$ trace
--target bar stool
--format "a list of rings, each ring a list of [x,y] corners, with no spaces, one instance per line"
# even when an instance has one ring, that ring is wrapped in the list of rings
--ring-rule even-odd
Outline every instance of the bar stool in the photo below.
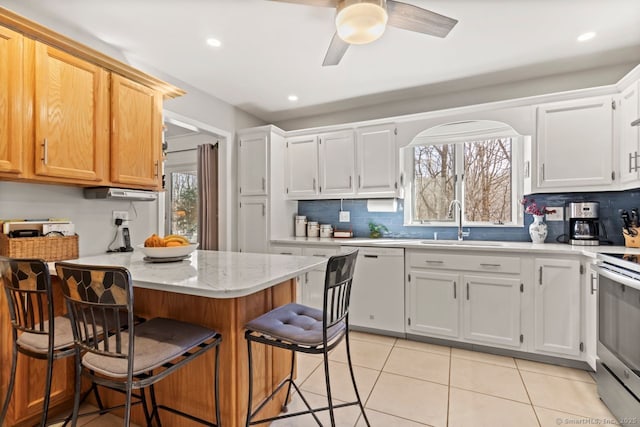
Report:
[[[323,303],[323,311],[313,308],[293,303],[276,308],[247,323],[245,335],[248,345],[249,367],[249,391],[246,426],[307,414],[311,414],[319,426],[323,426],[315,412],[329,410],[331,426],[336,427],[334,409],[358,404],[367,426],[370,426],[357,388],[350,355],[348,319],[350,295],[354,269],[358,250],[329,258],[325,275]],[[290,375],[252,413],[253,377],[252,342],[289,350],[292,354]],[[328,406],[312,409],[293,379],[296,352],[323,355]],[[356,397],[355,401],[334,405],[332,401],[328,353],[345,339],[348,365]],[[287,404],[293,386],[308,410],[257,420],[252,420],[260,411],[282,388],[286,384],[288,385],[283,412],[287,411]]]
[[[130,273],[126,268],[96,266],[59,262],[55,267],[62,282],[76,344],[76,389],[72,422],[75,427],[79,408],[81,376],[87,376],[94,384],[123,392],[126,396],[125,405],[124,425],[129,426],[133,390],[141,390],[141,400],[147,425],[151,425],[154,419],[161,426],[159,410],[163,409],[201,424],[220,427],[218,374],[219,368],[219,347],[222,337],[215,331],[197,325],[164,318],[153,318],[139,325],[134,324],[133,305],[133,288]],[[167,406],[157,405],[154,384],[211,349],[215,349],[215,362],[214,383],[216,424]],[[120,313],[126,313],[130,327],[126,330],[111,328],[109,338],[99,342],[90,338],[92,331],[109,328],[109,322],[119,318]],[[152,411],[148,410],[145,391],[149,387]],[[81,351],[87,352],[80,358]]]
[[[6,417],[14,389],[18,352],[33,358],[47,361],[43,402],[43,412],[39,426],[46,426],[50,400],[50,393],[54,361],[75,355],[73,335],[69,317],[54,315],[54,307],[53,294],[48,266],[44,261],[37,259],[14,259],[0,256],[0,281],[3,283],[11,321],[13,349],[9,384],[0,416],[0,426]]]

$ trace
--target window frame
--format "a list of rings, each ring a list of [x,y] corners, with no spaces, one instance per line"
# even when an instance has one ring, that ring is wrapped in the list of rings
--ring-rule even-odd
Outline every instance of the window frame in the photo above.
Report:
[[[163,226],[165,235],[170,234],[171,232],[171,225],[172,217],[171,219],[172,189],[172,173],[196,172],[197,175],[197,161],[182,162],[165,166],[164,175],[165,173],[165,188],[166,188],[164,200],[164,222]],[[193,154],[195,156],[198,150],[188,150],[189,154]]]
[[[454,175],[456,175],[454,189],[455,198],[461,202],[463,207],[463,215],[462,222],[464,227],[471,228],[479,227],[488,228],[523,227],[524,219],[520,203],[524,190],[524,176],[523,172],[525,137],[521,135],[517,136],[512,135],[504,136],[488,135],[486,136],[473,136],[466,140],[433,142],[424,144],[410,144],[404,148],[403,160],[405,175],[412,178],[405,181],[405,195],[404,226],[415,227],[448,227],[457,226],[459,213],[457,209],[453,219],[427,221],[414,219],[415,205],[414,189],[415,171],[414,150],[416,146],[423,146],[443,144],[450,144],[455,145]],[[512,222],[501,224],[490,222],[467,222],[464,215],[465,202],[464,191],[464,179],[458,179],[459,175],[464,175],[464,143],[471,142],[500,139],[498,138],[510,138],[512,155],[511,168],[512,180],[511,184],[512,200]]]

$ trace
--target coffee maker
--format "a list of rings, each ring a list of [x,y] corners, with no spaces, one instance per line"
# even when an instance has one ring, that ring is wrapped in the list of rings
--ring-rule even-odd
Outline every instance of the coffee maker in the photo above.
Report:
[[[566,205],[565,225],[569,227],[566,232],[569,236],[569,243],[573,245],[590,246],[594,246],[599,245],[600,241],[599,208],[599,202],[571,202]]]

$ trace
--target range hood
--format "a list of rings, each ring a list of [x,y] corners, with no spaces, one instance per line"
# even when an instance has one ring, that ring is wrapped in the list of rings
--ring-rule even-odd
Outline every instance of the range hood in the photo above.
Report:
[[[140,190],[127,189],[107,187],[84,188],[84,199],[105,199],[116,200],[139,201],[153,201],[157,200],[157,192]]]

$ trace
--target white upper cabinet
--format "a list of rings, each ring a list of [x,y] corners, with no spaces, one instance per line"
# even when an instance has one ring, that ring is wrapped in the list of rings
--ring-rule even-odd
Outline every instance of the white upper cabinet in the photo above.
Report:
[[[357,162],[358,168],[357,193],[361,195],[384,197],[397,197],[399,185],[398,168],[398,150],[395,137],[396,129],[394,125],[380,125],[356,129]]]
[[[620,182],[624,184],[633,182],[636,183],[639,177],[638,172],[639,165],[638,154],[640,142],[640,126],[631,126],[631,122],[640,118],[640,98],[638,92],[640,89],[640,82],[636,82],[621,93],[619,103],[619,114],[616,124],[619,129],[619,141],[620,147],[619,151],[620,155],[619,159],[620,169]]]
[[[349,131],[337,132],[320,135],[318,140],[319,146],[320,183],[319,192],[322,195],[354,196],[355,192],[354,184],[355,180],[355,144],[353,131]]]
[[[540,189],[548,189],[574,191],[578,189],[583,190],[591,188],[598,189],[611,185],[613,181],[613,113],[614,109],[612,97],[599,97],[538,105],[537,110],[537,157],[538,177],[537,184]]]
[[[268,238],[267,201],[266,197],[243,197],[240,202],[239,207],[239,229],[238,244],[240,252],[261,253],[268,253]]]
[[[286,157],[285,178],[286,192],[288,197],[293,199],[300,198],[314,198],[319,194],[318,165],[318,137],[314,135],[288,138],[286,145]]]
[[[239,155],[239,192],[241,196],[267,195],[268,183],[268,169],[267,167],[268,137],[265,133],[260,134],[244,136],[240,138],[238,147]]]

